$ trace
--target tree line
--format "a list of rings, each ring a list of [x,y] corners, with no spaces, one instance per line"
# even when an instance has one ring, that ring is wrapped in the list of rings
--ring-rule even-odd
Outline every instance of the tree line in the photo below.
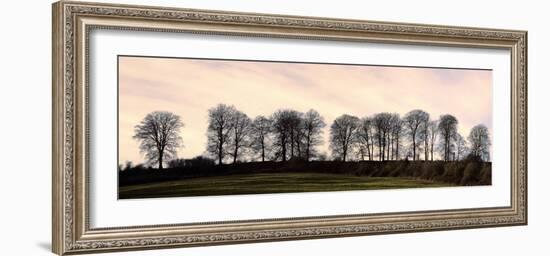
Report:
[[[326,125],[322,116],[316,110],[310,110],[304,113],[288,109],[279,110],[268,117],[260,115],[252,119],[234,107],[223,104],[220,104],[213,108],[209,109],[209,122],[207,134],[207,151],[220,165],[228,156],[233,163],[245,156],[252,158],[258,157],[260,161],[273,160],[285,161],[292,158],[300,158],[308,161],[318,156],[317,148],[322,142],[321,136],[322,130]]]
[[[470,155],[484,161],[489,161],[490,138],[488,128],[482,124],[474,126],[466,140],[458,131],[458,119],[452,115],[446,114],[433,121],[427,112],[417,109],[406,113],[402,118],[399,114],[384,112],[361,118],[352,115],[344,114],[336,118],[330,126],[329,143],[332,159],[342,161],[359,160],[382,161],[410,159],[414,160],[434,161],[434,153],[439,155],[441,160],[448,161],[460,160]],[[299,159],[304,161],[319,160],[329,160],[328,156],[317,149],[323,143],[322,132],[327,125],[323,117],[314,108],[304,112],[288,109],[280,109],[268,116],[259,115],[253,119],[232,105],[218,104],[208,110],[208,120],[206,153],[215,160],[218,165],[243,161],[286,161],[290,159]],[[182,146],[180,130],[184,125],[179,116],[169,112],[151,112],[135,129],[134,138],[140,142],[140,149],[150,166],[158,164],[160,170],[163,162],[174,158],[177,147]]]

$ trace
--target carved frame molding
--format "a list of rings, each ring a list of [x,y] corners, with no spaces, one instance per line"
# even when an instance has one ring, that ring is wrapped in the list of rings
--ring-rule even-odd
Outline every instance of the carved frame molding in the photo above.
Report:
[[[489,227],[527,224],[527,31],[519,31],[366,21],[226,12],[139,6],[116,5],[61,1],[53,5],[53,174],[53,252],[60,254],[205,245],[346,236]],[[88,122],[87,95],[88,42],[89,32],[94,29],[113,29],[168,32],[202,33],[262,37],[297,38],[319,40],[335,40],[381,42],[393,43],[510,49],[512,55],[512,163],[511,206],[477,209],[336,216],[320,216],[299,218],[190,224],[180,224],[139,227],[126,227],[103,229],[91,229],[88,224],[87,159]]]

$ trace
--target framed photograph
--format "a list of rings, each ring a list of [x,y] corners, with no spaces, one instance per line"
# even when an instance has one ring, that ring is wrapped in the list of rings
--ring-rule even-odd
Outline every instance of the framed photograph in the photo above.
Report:
[[[519,225],[527,225],[527,31],[520,31],[305,17],[61,1],[53,5],[53,252],[64,254],[286,240]]]

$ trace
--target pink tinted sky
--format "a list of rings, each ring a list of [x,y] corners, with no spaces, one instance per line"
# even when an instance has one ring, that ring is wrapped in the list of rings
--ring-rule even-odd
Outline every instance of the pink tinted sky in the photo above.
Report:
[[[330,154],[328,147],[328,128],[334,119],[344,113],[364,117],[380,112],[395,112],[403,115],[412,109],[422,109],[428,112],[433,120],[444,114],[453,114],[459,121],[459,132],[466,138],[471,128],[480,123],[486,125],[492,136],[492,72],[488,70],[475,70],[347,65],[286,63],[243,61],[201,60],[187,59],[135,57],[119,57],[119,162],[131,161],[138,164],[144,161],[138,147],[138,142],[132,139],[134,126],[142,120],[147,113],[154,111],[170,111],[180,116],[185,124],[181,134],[184,145],[178,151],[178,157],[188,158],[197,156],[205,153],[208,109],[220,103],[232,105],[252,118],[261,115],[268,116],[276,110],[282,108],[289,108],[304,112],[312,108],[316,110],[324,117],[327,127],[324,132],[325,143],[319,147],[320,151]]]

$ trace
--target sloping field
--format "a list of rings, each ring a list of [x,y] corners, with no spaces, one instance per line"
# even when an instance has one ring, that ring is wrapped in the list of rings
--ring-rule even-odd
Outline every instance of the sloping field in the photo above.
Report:
[[[262,173],[240,174],[183,179],[171,181],[124,186],[119,187],[119,199],[146,198],[173,197],[226,195],[251,194],[279,193],[306,192],[339,191],[381,189],[416,188],[454,186],[454,184],[400,177],[374,177],[317,173]]]

